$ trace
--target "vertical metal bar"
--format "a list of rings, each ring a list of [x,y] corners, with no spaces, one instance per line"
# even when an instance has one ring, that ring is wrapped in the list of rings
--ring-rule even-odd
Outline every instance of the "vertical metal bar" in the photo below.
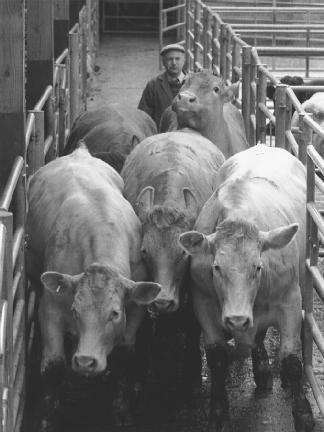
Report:
[[[218,48],[215,43],[218,39],[219,27],[219,23],[215,14],[212,18],[213,19],[212,24],[212,68],[218,68],[220,67],[219,62],[219,52]]]
[[[298,157],[301,162],[305,165],[307,162],[307,146],[311,144],[312,144],[312,135],[313,133],[311,128],[303,121],[305,114],[301,113],[303,114],[299,114],[299,125],[300,131],[298,143]],[[312,114],[308,113],[308,116],[312,116]]]
[[[226,36],[225,43],[225,50],[226,54],[225,61],[225,70],[226,74],[225,77],[225,81],[230,80],[232,63],[231,62],[230,58],[231,52],[231,41],[232,37],[230,31],[230,29],[228,25],[226,25],[225,32]]]
[[[13,214],[2,209],[0,209],[0,221],[6,228],[6,237],[5,260],[3,282],[2,299],[7,300],[7,334],[6,336],[7,340],[5,358],[5,367],[6,373],[0,391],[1,409],[6,408],[2,406],[4,391],[7,395],[7,412],[5,413],[6,421],[4,428],[4,432],[10,432],[14,429],[13,420],[13,300],[12,293],[13,271],[12,253],[13,241],[12,235],[13,235]]]
[[[86,110],[87,98],[87,34],[86,9],[87,8],[83,7],[79,15],[79,31],[81,42],[80,63],[81,61],[81,95],[80,93],[81,107],[82,111]]]
[[[53,139],[52,143],[50,148],[45,156],[46,163],[56,158],[57,152],[57,143],[55,125],[54,104],[54,100],[53,96],[54,95],[50,96],[46,102],[45,107],[45,115],[46,133],[45,140],[47,139],[46,138],[51,136]]]
[[[204,68],[208,68],[208,53],[209,43],[208,45],[209,38],[208,34],[209,26],[209,13],[207,8],[204,4],[203,9],[203,33],[202,37],[203,47],[203,66]]]
[[[256,119],[256,143],[260,142],[262,143],[266,143],[266,117],[264,113],[259,109],[259,103],[266,105],[266,94],[267,78],[262,72],[260,68],[261,65],[258,65],[257,72],[258,81],[257,92],[257,96]],[[266,65],[262,65],[263,67]]]
[[[239,67],[239,63],[241,58],[240,53],[240,46],[235,39],[234,37],[233,39],[232,58],[232,63],[231,67],[232,69],[232,73],[231,78],[232,82],[235,82],[239,80],[241,78],[240,77],[234,68]]]
[[[73,33],[69,32],[69,41],[70,63],[69,79],[70,109],[70,128],[75,120],[79,113],[79,46],[78,33]]]
[[[253,145],[250,139],[250,111],[251,89],[251,80],[250,76],[251,72],[251,54],[252,46],[243,46],[242,49],[242,114],[244,122],[246,134],[249,144],[249,145]]]
[[[310,60],[309,56],[306,56],[305,61],[306,69],[305,67],[305,75],[308,79],[310,72]],[[306,47],[309,48],[310,46],[310,30],[311,29],[307,28],[306,37]]]
[[[286,107],[286,89],[287,85],[283,84],[277,84],[275,92],[275,116],[276,120],[275,137],[275,146],[278,147],[286,148],[286,142],[285,133],[286,127],[285,128],[286,113],[285,115]]]
[[[226,25],[227,24],[223,23],[220,26],[220,75],[226,80],[227,73],[226,68],[226,59],[227,39],[227,32]]]
[[[40,167],[44,165],[45,160],[44,155],[44,111],[40,110],[30,110],[29,113],[33,113],[35,117],[35,133],[29,145],[28,150],[27,158],[28,166],[28,176],[34,174]]]
[[[198,44],[200,40],[200,31],[199,27],[200,19],[200,4],[199,0],[195,0],[194,20],[194,66],[194,71],[198,70],[197,69],[197,63],[199,60],[199,48]]]
[[[163,0],[159,0],[159,53],[160,53],[163,46],[163,20],[162,16],[163,12]],[[160,54],[159,56],[159,68],[161,71],[162,67],[162,60]]]
[[[190,48],[190,0],[186,0],[185,5],[185,54],[185,59],[186,67],[189,71],[190,69],[190,54],[189,56]]]
[[[306,260],[310,260],[310,265],[316,265],[317,261],[317,254],[316,249],[318,248],[317,227],[308,211],[306,213]],[[312,366],[313,348],[313,338],[311,328],[305,319],[303,329],[303,353],[304,367]],[[303,306],[306,315],[313,313],[313,277],[306,265],[305,274],[305,284],[304,291],[302,288],[303,300]],[[310,156],[307,156],[307,204],[315,201],[315,166]]]

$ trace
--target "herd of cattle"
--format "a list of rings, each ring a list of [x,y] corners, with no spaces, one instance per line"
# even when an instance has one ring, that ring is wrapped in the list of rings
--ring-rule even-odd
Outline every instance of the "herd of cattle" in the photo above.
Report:
[[[260,144],[249,149],[240,112],[231,102],[236,90],[235,85],[226,87],[220,78],[205,70],[189,74],[183,87],[161,121],[163,133],[158,133],[154,123],[145,112],[116,104],[81,115],[74,124],[63,156],[42,167],[31,179],[28,186],[29,208],[27,226],[29,236],[27,268],[30,280],[40,291],[39,318],[42,342],[41,371],[43,382],[42,432],[53,430],[53,413],[58,405],[57,388],[67,368],[89,377],[110,373],[114,378],[112,409],[115,423],[121,425],[131,423],[136,415],[145,386],[145,378],[148,366],[153,368],[161,388],[168,393],[176,381],[189,388],[199,382],[201,374],[200,337],[203,342],[211,378],[209,431],[220,432],[229,429],[229,406],[226,384],[228,365],[228,340],[233,339],[237,347],[251,350],[255,383],[260,390],[272,387],[271,369],[264,342],[268,327],[275,326],[280,330],[281,377],[283,385],[291,387],[292,411],[296,432],[312,431],[314,424],[311,408],[302,385],[302,365],[299,355],[302,314],[302,292],[304,284],[306,178],[305,167],[286,150]],[[138,343],[140,330],[145,325],[151,326],[148,340]],[[67,354],[65,340],[67,333],[75,338],[71,356]],[[172,357],[170,351],[179,353]]]

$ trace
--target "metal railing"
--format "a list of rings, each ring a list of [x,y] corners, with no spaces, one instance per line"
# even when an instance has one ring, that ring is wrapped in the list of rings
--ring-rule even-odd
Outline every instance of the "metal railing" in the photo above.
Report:
[[[11,169],[10,174],[0,198],[0,432],[11,432],[20,430],[24,409],[25,395],[26,367],[31,350],[35,329],[35,305],[37,301],[36,290],[25,279],[25,231],[26,205],[26,180],[45,163],[62,154],[70,128],[76,116],[86,108],[87,86],[87,59],[93,59],[98,46],[98,0],[87,0],[79,15],[79,20],[69,32],[69,46],[56,58],[53,82],[48,85],[33,109],[28,112],[26,121],[25,138],[26,160],[20,155],[16,158]]]

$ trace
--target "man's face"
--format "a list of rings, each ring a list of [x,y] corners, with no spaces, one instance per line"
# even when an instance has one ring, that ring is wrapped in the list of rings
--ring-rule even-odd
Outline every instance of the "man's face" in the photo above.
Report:
[[[183,68],[185,61],[185,57],[183,53],[177,50],[170,50],[163,55],[163,64],[166,69],[168,74],[173,77],[175,77],[179,76]]]

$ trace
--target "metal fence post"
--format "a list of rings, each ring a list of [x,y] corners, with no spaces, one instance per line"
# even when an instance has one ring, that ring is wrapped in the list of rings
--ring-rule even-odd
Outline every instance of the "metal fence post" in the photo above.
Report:
[[[257,70],[257,77],[258,81],[257,92],[256,115],[256,142],[266,143],[266,117],[264,113],[260,110],[259,105],[260,103],[266,105],[266,95],[267,79],[265,75],[260,68],[260,66],[266,67],[259,64]]]
[[[79,111],[79,37],[78,32],[69,32],[69,44],[70,60],[69,83],[70,105],[70,130],[74,121],[78,115]]]
[[[275,137],[275,146],[277,147],[286,148],[286,133],[285,135],[286,127],[285,123],[286,119],[286,91],[287,85],[283,84],[277,84],[275,92],[275,116],[276,120]]]
[[[33,113],[35,117],[35,132],[32,136],[29,145],[27,153],[28,175],[29,176],[35,173],[40,167],[44,165],[45,160],[44,153],[44,111],[40,110],[31,110],[27,113]]]
[[[250,79],[251,71],[251,53],[252,47],[247,45],[242,47],[242,114],[244,122],[246,134],[249,144],[249,145],[253,145],[250,138],[250,118],[251,84],[251,77]]]
[[[199,27],[200,21],[200,9],[201,5],[199,1],[197,0],[195,1],[194,20],[194,66],[194,71],[197,71],[197,63],[199,60],[199,51],[200,31]]]
[[[227,30],[226,25],[227,24],[223,23],[220,26],[220,75],[226,80],[227,71],[226,70],[226,58],[227,38]]]
[[[300,131],[298,143],[298,157],[301,162],[305,165],[306,165],[307,161],[307,146],[311,144],[312,144],[312,137],[313,133],[312,130],[304,121],[305,114],[301,113],[303,114],[299,114],[299,127]],[[311,113],[307,113],[307,114],[310,118],[312,115]]]

